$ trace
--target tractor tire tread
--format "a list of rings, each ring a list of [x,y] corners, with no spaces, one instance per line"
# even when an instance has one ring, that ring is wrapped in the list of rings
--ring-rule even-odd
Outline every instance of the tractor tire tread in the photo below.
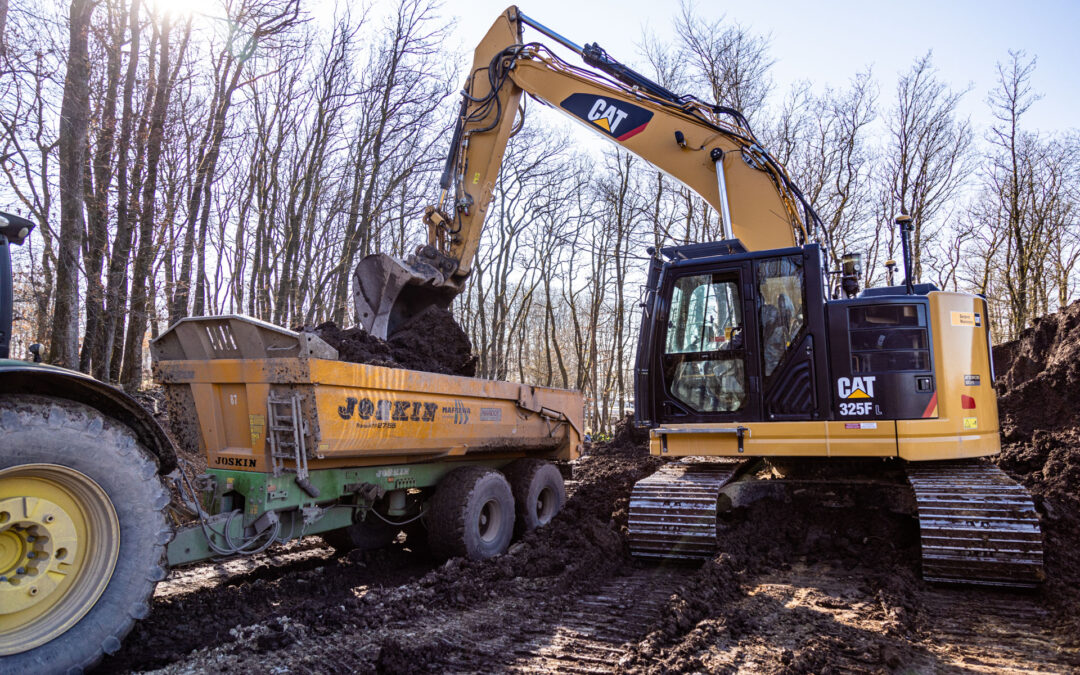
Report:
[[[44,461],[16,442],[22,436],[48,446],[65,465],[91,476],[109,495],[121,526],[121,551],[109,582],[98,601],[71,629],[46,644],[3,658],[13,672],[78,673],[94,668],[104,656],[116,653],[137,619],[144,618],[150,611],[149,601],[158,582],[167,576],[166,547],[173,536],[165,512],[170,497],[160,479],[155,479],[159,466],[156,456],[139,443],[134,433],[122,422],[107,417],[95,409],[77,402],[38,395],[0,396],[0,469]],[[93,441],[93,453],[74,453],[57,434]]]

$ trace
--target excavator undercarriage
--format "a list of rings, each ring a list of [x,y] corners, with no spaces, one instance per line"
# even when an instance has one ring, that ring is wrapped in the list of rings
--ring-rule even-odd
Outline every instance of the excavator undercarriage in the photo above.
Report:
[[[908,467],[908,477],[917,502],[921,539],[923,577],[928,581],[1033,588],[1043,580],[1043,547],[1038,515],[1030,493],[990,462],[979,460],[915,463]]]
[[[1043,548],[1038,516],[1029,492],[994,465],[982,459],[935,462],[863,461],[861,470],[851,472],[851,464],[829,470],[827,461],[809,460],[792,472],[790,463],[761,459],[695,458],[691,461],[671,462],[635,485],[630,501],[628,538],[633,556],[647,560],[706,560],[725,547],[718,534],[718,514],[763,499],[787,501],[794,492],[812,496],[819,502],[850,509],[851,502],[835,496],[870,491],[882,508],[918,518],[924,580],[933,582],[1035,589],[1043,580]]]

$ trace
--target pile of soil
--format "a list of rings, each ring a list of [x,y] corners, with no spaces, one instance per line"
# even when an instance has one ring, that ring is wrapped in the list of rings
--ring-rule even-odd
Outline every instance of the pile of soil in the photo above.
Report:
[[[338,350],[341,361],[469,377],[475,377],[477,358],[472,352],[472,343],[447,309],[430,305],[385,341],[370,334],[361,327],[343,329],[330,321],[314,327],[304,327],[299,330],[315,334]]]
[[[993,352],[1002,431],[1003,447],[996,463],[1031,490],[1040,514],[1044,533],[1047,580],[1045,594],[1059,607],[1059,616],[1080,645],[1080,481],[1080,302],[1076,302],[1059,312],[1040,318],[1014,341],[995,347]]]
[[[637,427],[634,422],[633,414],[628,414],[615,424],[611,441],[597,444],[591,448],[592,453],[608,456],[641,456],[648,453],[649,430]]]

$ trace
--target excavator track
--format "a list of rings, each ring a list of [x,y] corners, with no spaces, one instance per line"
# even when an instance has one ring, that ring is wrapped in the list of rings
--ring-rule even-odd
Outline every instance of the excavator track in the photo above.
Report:
[[[713,461],[697,463],[677,462],[666,465],[648,477],[636,483],[631,494],[629,514],[629,544],[632,555],[639,558],[696,560],[708,558],[714,553],[717,543],[717,515],[720,490],[733,479],[745,461],[724,462]]]
[[[1026,588],[1035,588],[1043,579],[1043,545],[1038,515],[1029,492],[994,465],[979,460],[908,464],[907,473],[916,498],[921,539],[923,576],[926,581]]]

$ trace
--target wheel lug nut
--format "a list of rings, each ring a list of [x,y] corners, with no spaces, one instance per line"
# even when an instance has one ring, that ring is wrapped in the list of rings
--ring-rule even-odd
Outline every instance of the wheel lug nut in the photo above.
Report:
[[[25,555],[28,559],[32,559],[35,558],[35,553],[33,552],[29,552]]]
[[[34,542],[36,538],[32,535],[27,535],[26,539],[28,543],[30,543]]]
[[[25,574],[25,568],[23,567],[19,567],[16,569],[16,573],[20,575]]]

